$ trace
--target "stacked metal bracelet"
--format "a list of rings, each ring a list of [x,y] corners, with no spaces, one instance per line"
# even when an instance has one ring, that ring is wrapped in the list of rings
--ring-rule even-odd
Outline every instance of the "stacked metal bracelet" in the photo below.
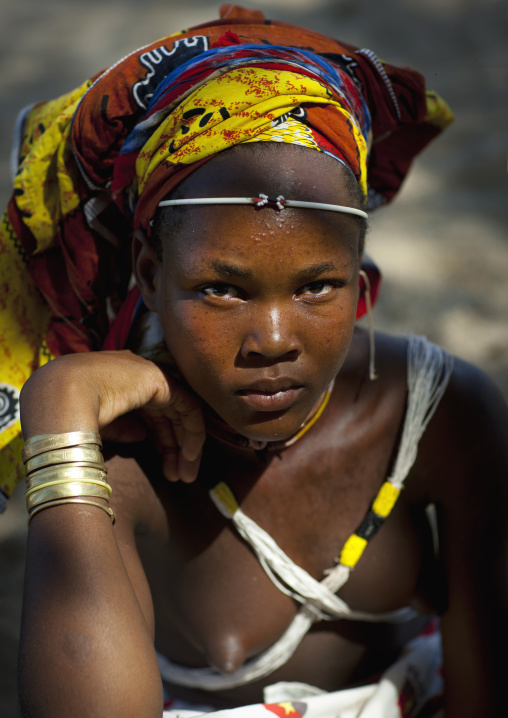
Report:
[[[116,515],[111,508],[97,499],[109,500],[112,490],[107,481],[107,471],[101,451],[102,445],[100,434],[93,432],[77,431],[68,433],[41,435],[32,437],[26,441],[22,456],[24,462],[27,491],[25,497],[29,514],[28,524],[35,514],[45,509],[59,505],[70,504],[84,504],[98,507],[107,513],[115,524]]]

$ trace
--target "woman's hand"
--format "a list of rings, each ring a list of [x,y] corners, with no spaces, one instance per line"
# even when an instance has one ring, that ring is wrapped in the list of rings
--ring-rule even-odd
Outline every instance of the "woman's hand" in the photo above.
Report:
[[[152,431],[162,457],[164,474],[169,480],[191,482],[197,477],[205,435],[205,426],[200,403],[153,363],[127,351],[83,353],[63,356],[52,361],[35,372],[24,386],[20,396],[22,430],[25,439],[38,434],[57,433],[79,430],[100,431],[104,439],[123,443],[143,440]]]

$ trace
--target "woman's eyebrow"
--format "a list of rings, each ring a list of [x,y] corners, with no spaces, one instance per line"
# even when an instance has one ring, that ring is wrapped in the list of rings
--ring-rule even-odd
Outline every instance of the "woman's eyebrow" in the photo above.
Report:
[[[311,279],[320,275],[327,272],[332,272],[337,271],[336,265],[332,262],[325,262],[323,263],[311,265],[297,272],[294,277],[296,281],[302,281]]]
[[[219,275],[227,277],[231,277],[252,278],[252,273],[250,270],[239,267],[234,265],[219,261],[213,261],[211,266],[214,271]]]
[[[251,270],[221,261],[213,261],[211,267],[220,276],[229,278],[234,277],[246,278],[249,279],[254,276]],[[293,279],[298,282],[312,279],[326,272],[332,272],[337,270],[336,265],[332,262],[325,262],[317,264],[310,265],[296,272]]]

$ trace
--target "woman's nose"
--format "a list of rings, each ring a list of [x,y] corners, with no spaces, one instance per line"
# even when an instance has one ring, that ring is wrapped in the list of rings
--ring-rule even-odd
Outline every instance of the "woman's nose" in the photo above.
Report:
[[[262,357],[273,360],[284,357],[288,359],[297,357],[302,352],[302,345],[294,329],[293,323],[289,314],[277,308],[272,307],[269,311],[257,312],[251,318],[250,325],[245,334],[240,351],[242,358],[246,359],[256,357]]]

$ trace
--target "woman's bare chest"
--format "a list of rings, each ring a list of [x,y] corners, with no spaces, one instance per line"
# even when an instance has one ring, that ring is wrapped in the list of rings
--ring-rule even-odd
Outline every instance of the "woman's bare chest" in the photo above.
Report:
[[[291,622],[298,608],[298,603],[273,582],[250,547],[239,535],[232,522],[220,514],[201,484],[189,490],[182,488],[168,507],[172,529],[170,544],[140,548],[152,589],[160,645],[175,661],[189,665],[214,664],[230,671],[273,644]],[[243,512],[265,531],[293,562],[319,581],[334,564],[343,544],[362,522],[386,474],[391,456],[371,447],[371,451],[363,454],[362,461],[353,461],[351,452],[343,455],[317,452],[307,456],[302,452],[291,461],[278,457],[239,480],[234,460],[204,477],[203,483],[210,486],[222,479],[235,490]],[[415,593],[424,549],[420,527],[405,502],[400,502],[366,551],[347,584],[338,593],[354,610],[381,614],[408,605]],[[365,463],[369,468],[367,481]]]

